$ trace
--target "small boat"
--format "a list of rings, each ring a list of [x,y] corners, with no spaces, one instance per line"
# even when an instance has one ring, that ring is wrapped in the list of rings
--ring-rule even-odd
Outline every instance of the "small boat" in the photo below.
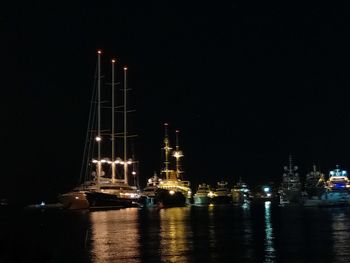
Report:
[[[146,187],[143,189],[140,195],[141,197],[140,203],[144,206],[149,207],[156,207],[158,204],[156,198],[156,192],[158,188],[158,186],[161,180],[157,175],[157,173],[155,172],[153,177],[152,177],[148,179]]]
[[[90,112],[89,121],[81,172],[81,178],[85,171],[85,179],[83,183],[69,192],[59,196],[59,200],[66,209],[110,209],[135,206],[139,201],[139,192],[137,188],[128,184],[129,171],[128,166],[134,163],[133,159],[128,159],[127,144],[127,138],[130,136],[127,131],[127,103],[126,96],[127,92],[126,81],[126,76],[127,68],[124,66],[124,101],[123,105],[124,119],[123,144],[124,152],[124,156],[123,160],[115,157],[115,139],[118,135],[115,131],[115,93],[114,68],[115,60],[111,60],[112,73],[111,108],[111,131],[109,137],[105,142],[111,141],[111,158],[102,158],[102,132],[106,135],[106,131],[102,130],[101,114],[102,110],[101,103],[101,56],[102,52],[98,49],[97,54],[97,88],[94,89]],[[117,178],[118,165],[122,167],[118,170],[123,174],[123,178]],[[107,166],[111,174],[108,175],[102,170]],[[97,155],[97,159],[92,159],[92,155]],[[92,171],[92,167],[95,167],[95,171]],[[92,116],[97,113],[96,118]],[[97,153],[93,152],[96,148]]]
[[[268,201],[275,202],[275,201],[279,202],[279,199],[277,194],[274,190],[273,183],[267,183],[269,184],[259,185],[254,189],[252,200],[255,202],[264,202]]]
[[[309,196],[304,199],[304,206],[308,207],[312,206],[325,207],[346,206],[350,206],[350,183],[347,171],[340,169],[337,164],[336,169],[330,171],[329,178],[326,182],[324,186],[324,190],[317,195]]]
[[[284,168],[285,172],[283,175],[282,182],[279,191],[280,203],[281,205],[296,204],[300,204],[302,200],[302,196],[301,185],[300,179],[298,173],[296,172],[298,168],[297,166],[293,166],[292,162],[292,158],[293,157],[289,156],[289,166],[285,166]]]
[[[232,203],[232,196],[231,192],[228,187],[228,183],[225,181],[219,181],[221,182],[217,182],[217,186],[215,190],[214,191],[212,200],[213,204],[228,204]]]
[[[209,205],[211,202],[214,195],[214,194],[211,190],[210,186],[204,183],[203,183],[199,185],[197,190],[193,197],[194,201],[194,205]]]
[[[239,180],[234,186],[231,190],[232,198],[233,203],[239,204],[247,202],[251,199],[251,194],[250,189],[249,189],[247,184],[242,181],[241,178]]]

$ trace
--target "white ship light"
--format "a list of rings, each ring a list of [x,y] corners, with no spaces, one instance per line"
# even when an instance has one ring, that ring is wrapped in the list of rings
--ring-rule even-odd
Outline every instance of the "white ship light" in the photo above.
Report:
[[[96,136],[95,140],[98,142],[99,142],[103,139],[101,137],[97,136]]]
[[[342,175],[346,175],[347,173],[344,169],[342,172]]]
[[[271,193],[267,193],[267,197],[271,197]]]
[[[264,189],[263,189],[265,193],[266,193],[270,192],[270,188],[268,187],[264,187]]]
[[[45,202],[43,200],[40,204],[40,206],[45,206]]]
[[[176,193],[172,190],[170,190],[169,193],[170,195],[174,195]]]
[[[334,176],[332,175],[334,175],[334,171],[330,171],[330,175]]]
[[[94,163],[98,163],[98,161],[94,159],[94,160],[91,161]]]
[[[132,164],[132,160],[130,158],[127,162],[127,164],[130,164],[128,165]]]
[[[136,175],[136,172],[134,171],[132,171],[132,175]]]
[[[211,199],[214,195],[214,194],[211,190],[208,194],[208,195]]]

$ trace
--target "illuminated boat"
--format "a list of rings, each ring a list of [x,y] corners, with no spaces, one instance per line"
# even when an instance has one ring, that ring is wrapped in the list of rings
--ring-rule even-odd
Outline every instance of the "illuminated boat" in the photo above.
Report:
[[[146,187],[143,189],[140,195],[141,195],[141,199],[140,203],[144,206],[149,207],[154,207],[158,206],[158,203],[156,199],[156,192],[158,188],[159,183],[161,180],[157,175],[155,172],[154,176],[148,179]]]
[[[283,175],[282,182],[279,191],[280,203],[281,205],[292,204],[300,204],[302,200],[302,197],[301,184],[299,176],[297,172],[298,167],[292,165],[292,158],[293,157],[289,156],[289,167],[285,166],[284,168],[285,172]]]
[[[180,168],[180,158],[183,157],[183,152],[179,148],[178,140],[179,130],[176,131],[176,147],[175,151],[171,152],[172,148],[170,146],[170,141],[169,141],[167,128],[169,127],[167,123],[164,125],[165,129],[164,148],[163,146],[164,154],[164,169],[160,172],[164,177],[160,179],[155,191],[155,201],[158,207],[171,207],[184,206],[188,203],[190,203],[192,194],[190,187],[190,182],[183,180],[182,176],[183,172]],[[170,169],[170,161],[169,156],[172,152],[172,157],[174,157],[176,161],[176,165],[175,170]]]
[[[251,198],[251,194],[250,189],[249,189],[247,184],[242,181],[241,178],[239,180],[234,186],[231,190],[232,198],[233,203],[240,203],[249,202],[249,201]]]
[[[314,164],[313,166],[313,170],[306,175],[305,186],[305,191],[306,195],[308,198],[319,197],[324,193],[326,189],[325,186],[326,182],[325,181],[324,174],[317,170],[316,166]]]
[[[340,169],[338,165],[335,167],[337,168],[329,172],[329,178],[326,182],[325,189],[322,194],[309,197],[304,200],[304,206],[318,206],[322,207],[343,206],[350,206],[350,182],[348,176],[347,171]]]
[[[213,193],[213,197],[212,200],[213,204],[228,204],[232,203],[232,194],[228,187],[228,183],[225,181],[219,181],[221,182],[217,182],[217,186]]]
[[[129,165],[133,164],[133,160],[127,158],[127,139],[129,136],[127,132],[127,105],[126,96],[127,92],[126,81],[126,76],[127,68],[124,66],[124,101],[123,105],[124,111],[124,130],[123,134],[124,148],[124,159],[115,158],[115,139],[118,135],[115,131],[115,93],[114,68],[115,60],[111,61],[112,74],[111,107],[111,129],[110,138],[104,141],[111,141],[111,158],[101,158],[102,152],[101,146],[102,142],[101,101],[101,53],[100,49],[97,53],[97,88],[94,89],[91,104],[87,136],[85,146],[80,179],[85,175],[84,183],[69,192],[59,196],[59,200],[67,209],[108,209],[134,206],[139,202],[139,196],[138,188],[128,185]],[[117,164],[123,169],[119,169],[123,174],[123,179],[117,178]],[[107,166],[110,173],[108,175],[102,170]],[[97,154],[97,159],[91,160],[92,156]],[[97,112],[97,118],[92,116]],[[94,165],[96,171],[92,171]],[[96,148],[97,153],[93,152]],[[103,131],[104,135],[107,132]]]
[[[214,194],[211,190],[210,186],[204,183],[203,183],[199,185],[197,190],[193,197],[195,206],[196,205],[209,205],[211,202],[214,195]]]

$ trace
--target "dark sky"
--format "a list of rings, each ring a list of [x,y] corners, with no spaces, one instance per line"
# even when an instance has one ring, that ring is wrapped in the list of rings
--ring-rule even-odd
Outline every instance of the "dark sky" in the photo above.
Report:
[[[4,5],[0,14],[2,62],[1,117],[2,152],[3,156],[0,190],[0,196],[19,197],[25,196],[30,200],[56,197],[58,193],[69,190],[78,179],[96,62],[96,48],[104,49],[103,69],[107,77],[109,59],[116,57],[120,63],[120,74],[123,65],[127,65],[131,99],[136,112],[131,119],[138,137],[135,142],[135,153],[140,163],[141,184],[160,167],[160,152],[164,122],[169,122],[172,137],[176,128],[181,130],[180,144],[185,154],[184,165],[187,177],[195,187],[201,182],[213,183],[222,179],[234,183],[240,177],[252,184],[273,180],[278,183],[289,154],[293,156],[302,176],[316,163],[326,173],[337,164],[349,170],[350,125],[349,92],[349,25],[345,17],[344,3],[298,4],[294,2],[239,1],[186,3],[157,1],[104,1],[66,4],[59,1],[25,1]]]

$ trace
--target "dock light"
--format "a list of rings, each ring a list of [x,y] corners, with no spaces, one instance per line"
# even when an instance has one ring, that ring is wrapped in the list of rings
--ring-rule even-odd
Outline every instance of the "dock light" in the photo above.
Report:
[[[175,191],[171,190],[169,192],[170,195],[174,195],[175,193]]]
[[[99,142],[103,139],[101,137],[97,136],[96,136],[95,140],[98,142]]]

